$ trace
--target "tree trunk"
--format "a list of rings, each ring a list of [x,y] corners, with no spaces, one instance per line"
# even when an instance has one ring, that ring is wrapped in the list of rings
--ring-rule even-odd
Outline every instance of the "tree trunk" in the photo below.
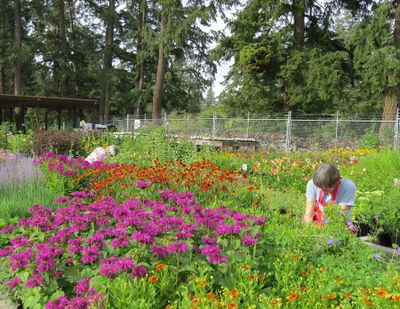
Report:
[[[384,106],[383,114],[382,116],[382,120],[392,120],[396,119],[396,111],[398,106],[399,98],[399,92],[395,88],[397,87],[388,87],[385,91]],[[394,46],[398,49],[400,48],[400,0],[395,1],[396,6],[395,11],[395,19],[393,37],[393,42]],[[390,136],[393,131],[394,127],[392,123],[387,123],[383,122],[380,127],[379,137],[381,142],[388,138],[389,134]]]
[[[294,26],[293,31],[294,29],[294,39],[297,46],[297,48],[301,48],[304,44],[304,32],[305,6],[305,0],[294,0],[293,3]]]
[[[111,83],[110,83],[112,64],[112,59],[114,28],[114,14],[115,0],[110,0],[106,20],[106,44],[104,49],[103,60],[103,64],[102,85],[100,103],[100,114],[103,121],[108,122],[110,113],[110,91]]]
[[[4,86],[5,78],[4,69],[4,65],[0,62],[0,94],[4,94],[5,84]],[[4,109],[0,108],[0,117],[2,121],[5,121],[6,119],[6,109]]]
[[[5,60],[5,56],[7,52],[4,47],[1,47],[0,50],[0,94],[4,94],[5,92],[6,87],[5,80],[5,66],[6,62]],[[3,7],[4,11],[0,17],[0,38],[6,40],[7,38],[6,29],[6,25],[7,15],[5,12],[6,2],[4,1],[0,1],[0,5]]]
[[[69,0],[68,3],[68,8],[70,24],[71,34],[71,42],[72,46],[71,47],[74,52],[77,45],[76,42],[75,20],[75,0]],[[73,68],[72,68],[74,76],[73,86],[76,93],[79,93],[79,85],[77,81],[77,74],[78,76],[77,69],[76,58],[75,55],[72,59],[72,64]]]
[[[0,94],[4,94],[5,90],[5,72],[3,63],[0,62]]]
[[[141,58],[141,53],[144,48],[143,43],[143,35],[142,31],[144,26],[146,22],[147,5],[147,1],[143,0],[142,4],[139,9],[139,31],[137,46],[138,68],[138,80],[137,84],[138,94],[138,99],[135,114],[138,119],[142,113],[142,109],[144,104],[143,99],[144,77],[144,62],[143,55]]]
[[[14,38],[15,50],[14,73],[14,95],[22,95],[22,62],[21,57],[22,35],[21,8],[20,0],[14,0]],[[23,110],[20,106],[14,109],[16,117],[16,127],[17,131],[24,131],[23,118]]]
[[[293,0],[292,8],[293,20],[294,20],[293,25],[293,50],[302,50],[304,45],[305,21],[305,0]],[[291,108],[290,103],[289,89],[290,85],[288,80],[285,80],[283,86],[283,111],[286,112],[290,111]],[[295,83],[303,83],[302,73],[300,70],[294,73],[294,79]]]
[[[58,43],[59,51],[59,69],[58,76],[59,76],[57,88],[58,95],[64,96],[67,92],[67,66],[66,68],[67,59],[66,55],[67,55],[66,31],[65,20],[65,5],[64,0],[57,0],[58,24],[58,35],[59,45]]]
[[[288,97],[288,83],[286,80],[284,83],[283,104],[283,112],[285,112],[286,113],[290,111],[289,101]]]
[[[166,69],[165,42],[165,38],[164,38],[166,30],[167,22],[167,14],[165,6],[163,5],[161,17],[160,28],[160,37],[158,57],[157,71],[156,76],[156,80],[153,97],[152,108],[152,119],[153,125],[158,125],[161,118],[161,113],[163,98],[164,86],[164,82]]]

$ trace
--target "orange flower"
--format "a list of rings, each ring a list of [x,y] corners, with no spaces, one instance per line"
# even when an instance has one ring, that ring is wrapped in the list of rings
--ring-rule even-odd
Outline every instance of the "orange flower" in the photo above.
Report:
[[[201,301],[201,299],[197,297],[193,297],[192,300],[192,304],[200,303]]]
[[[351,298],[352,297],[352,293],[344,293],[343,296],[346,297]]]
[[[392,294],[389,299],[392,301],[396,302],[400,302],[400,294]]]
[[[260,281],[264,281],[266,277],[263,275],[259,275],[258,278]]]
[[[292,254],[291,259],[297,259],[299,257],[297,255],[293,255]]]
[[[207,293],[207,295],[208,299],[214,301],[214,300],[218,300],[219,298],[220,297],[216,294],[212,292],[211,292]]]
[[[398,285],[400,282],[398,279],[394,279],[396,280],[393,280],[392,284],[394,285]]]
[[[254,280],[255,276],[253,274],[249,274],[251,275],[248,275],[248,280],[250,281]]]
[[[241,266],[242,269],[246,270],[250,269],[250,266],[246,264],[246,265]]]
[[[148,282],[153,283],[155,283],[159,281],[158,277],[155,275],[153,275],[149,277]]]
[[[327,295],[323,295],[322,298],[327,299],[335,299],[336,297],[336,295],[332,294],[325,294]]]
[[[166,265],[164,264],[159,264],[157,265],[156,266],[156,270],[160,271],[161,270],[165,269],[166,267]]]
[[[281,303],[281,299],[279,298],[274,298],[268,303],[273,306],[280,305]]]
[[[237,299],[239,296],[239,291],[236,289],[232,290],[230,290],[229,293],[230,298],[232,298]]]
[[[197,285],[201,288],[203,288],[207,285],[207,281],[205,280],[200,280],[199,284]]]
[[[375,295],[379,297],[383,297],[387,294],[387,290],[384,288],[382,288],[378,290],[375,294]]]
[[[368,306],[373,306],[373,303],[369,301],[364,301],[364,303]]]
[[[287,295],[287,299],[291,301],[292,300],[296,300],[298,297],[297,293],[294,293],[290,294],[288,297]]]
[[[170,304],[169,304],[165,306],[165,309],[173,309],[173,306]]]
[[[368,289],[362,288],[361,287],[360,291],[365,294],[366,294],[366,295],[370,293],[370,291]]]
[[[229,303],[227,306],[227,308],[237,308],[237,304],[235,303]]]

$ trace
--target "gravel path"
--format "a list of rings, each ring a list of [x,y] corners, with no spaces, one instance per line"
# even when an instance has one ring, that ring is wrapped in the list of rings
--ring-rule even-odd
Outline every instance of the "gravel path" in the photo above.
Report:
[[[10,302],[6,296],[4,295],[0,295],[0,309],[17,309],[17,306]]]

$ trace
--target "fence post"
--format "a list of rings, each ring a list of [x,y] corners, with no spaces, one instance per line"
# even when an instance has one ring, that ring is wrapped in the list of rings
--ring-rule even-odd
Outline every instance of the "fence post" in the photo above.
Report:
[[[125,132],[129,132],[129,114],[127,114],[126,117],[126,128]]]
[[[399,116],[400,111],[398,107],[396,110],[396,118],[395,127],[394,144],[394,149],[397,150],[399,146],[399,137],[400,123],[399,125],[400,119],[400,114]]]
[[[250,112],[248,112],[247,123],[247,139],[249,139],[249,130],[250,116]]]
[[[215,138],[216,130],[216,112],[213,112],[212,128],[212,137]]]
[[[147,115],[145,112],[144,116],[143,127],[146,128],[147,126],[146,127],[147,119]]]
[[[188,139],[189,135],[189,118],[187,112],[185,115],[185,130],[186,136]]]
[[[168,126],[167,117],[167,113],[164,113],[164,126],[166,133],[167,135],[168,133]]]
[[[289,111],[288,114],[287,122],[286,135],[286,151],[289,152],[290,152],[291,140],[291,111]]]
[[[336,147],[338,142],[338,138],[339,122],[339,111],[337,111],[336,116],[336,124],[335,135],[335,139]]]

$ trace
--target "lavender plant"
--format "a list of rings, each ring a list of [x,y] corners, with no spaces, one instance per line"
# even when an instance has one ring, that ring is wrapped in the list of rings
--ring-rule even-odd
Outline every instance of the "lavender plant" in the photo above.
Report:
[[[41,169],[33,163],[33,159],[19,154],[16,155],[8,153],[2,156],[4,160],[0,164],[0,218],[8,218],[16,216],[21,217],[28,215],[28,210],[32,205],[37,204],[50,205],[55,198],[61,194],[58,192],[49,192],[46,187],[44,178]]]

